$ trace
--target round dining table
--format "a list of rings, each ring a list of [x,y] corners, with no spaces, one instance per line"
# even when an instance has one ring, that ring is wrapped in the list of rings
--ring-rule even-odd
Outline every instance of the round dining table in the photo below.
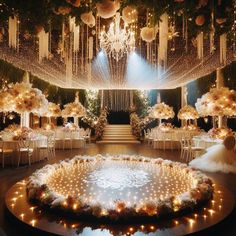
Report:
[[[47,156],[47,149],[45,148],[47,145],[47,137],[39,134],[33,138],[29,139],[29,147],[34,150],[33,151],[31,159],[31,163],[40,162],[38,161],[44,160]],[[1,142],[3,142],[4,148],[4,149],[13,151],[9,155],[5,155],[4,161],[6,165],[10,164],[17,165],[19,154],[20,156],[19,149],[19,145],[21,141],[19,140],[15,140],[11,138],[4,139],[4,137],[3,136]],[[28,159],[27,155],[21,155],[20,161],[20,165],[24,164],[28,164]],[[0,158],[0,162],[2,162],[2,158]]]

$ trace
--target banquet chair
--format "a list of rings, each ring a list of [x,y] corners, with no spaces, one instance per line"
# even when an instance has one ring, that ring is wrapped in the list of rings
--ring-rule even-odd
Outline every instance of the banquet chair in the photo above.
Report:
[[[158,149],[162,148],[161,147],[162,139],[160,133],[161,132],[157,132],[156,130],[155,135],[153,135],[153,139],[152,144],[153,142],[153,148]]]
[[[55,157],[55,147],[56,143],[55,139],[55,135],[50,135],[47,139],[47,146],[48,156]]]
[[[164,152],[166,149],[166,143],[170,143],[171,150],[173,151],[173,135],[172,131],[171,133],[167,133],[163,132],[161,134],[161,138],[163,145]]]
[[[144,142],[148,142],[148,139],[150,134],[150,130],[148,129],[146,130],[144,130]]]
[[[4,168],[5,162],[5,156],[10,156],[12,155],[14,150],[13,149],[9,149],[5,148],[5,144],[4,141],[0,141],[0,152],[2,160],[2,168]],[[11,158],[11,163],[12,161],[12,156]]]
[[[80,129],[79,131],[73,132],[73,141],[75,142],[75,146],[76,148],[81,147],[85,147],[86,142],[85,135],[86,135],[84,129]],[[81,145],[78,146],[78,141]]]
[[[189,143],[189,139],[185,137],[182,137],[180,140],[181,148],[181,152],[180,157],[181,159],[185,159],[185,157],[186,155],[186,159],[188,159],[189,151],[191,150],[189,150],[190,148]]]
[[[196,146],[193,145],[192,139],[188,138],[187,139],[186,137],[181,139],[181,155],[180,157],[181,159],[185,159],[185,157],[187,162],[188,162],[195,158],[196,158],[198,153],[203,153],[205,150],[205,148]]]
[[[153,140],[155,139],[154,135],[155,137],[156,131],[155,130],[151,130],[148,135],[148,137],[147,142],[148,140],[148,145],[152,145],[153,144]]]
[[[46,150],[47,154],[47,158],[49,161],[50,157],[55,157],[55,147],[56,143],[55,136],[54,134],[49,134],[51,135],[47,135],[47,141],[46,145],[40,145],[39,149],[42,150]]]
[[[30,167],[31,164],[31,157],[32,159],[34,149],[30,147],[31,141],[27,139],[26,140],[22,139],[20,139],[18,143],[18,162],[17,166],[19,167],[20,161],[23,155],[26,155],[28,159],[28,163]]]
[[[65,147],[68,142],[69,144],[69,149],[72,150],[73,146],[73,136],[72,138],[73,134],[72,132],[64,132],[63,137],[63,150],[65,150]]]
[[[86,143],[88,141],[89,144],[91,141],[91,128],[90,130],[89,128],[85,130],[83,137],[85,140]]]

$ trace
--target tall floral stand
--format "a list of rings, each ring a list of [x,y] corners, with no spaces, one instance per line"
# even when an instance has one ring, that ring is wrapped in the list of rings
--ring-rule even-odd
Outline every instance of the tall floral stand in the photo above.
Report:
[[[29,128],[30,126],[30,113],[28,112],[25,112],[21,113],[21,127],[25,127]]]
[[[218,128],[222,128],[223,126],[223,117],[222,116],[218,116]]]
[[[79,118],[77,117],[73,117],[74,121],[75,126],[76,125],[79,125]]]

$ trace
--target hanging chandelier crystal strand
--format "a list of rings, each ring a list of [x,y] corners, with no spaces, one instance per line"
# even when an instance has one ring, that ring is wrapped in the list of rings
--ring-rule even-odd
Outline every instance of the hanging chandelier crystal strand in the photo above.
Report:
[[[105,29],[101,32],[100,37],[100,47],[105,51],[108,56],[113,58],[117,61],[119,61],[124,55],[125,54],[132,52],[135,48],[135,33],[130,29],[128,29],[128,27],[125,23],[123,28],[120,27],[121,20],[120,13],[116,13],[116,15],[114,20],[115,21],[110,24],[109,30],[105,33]]]

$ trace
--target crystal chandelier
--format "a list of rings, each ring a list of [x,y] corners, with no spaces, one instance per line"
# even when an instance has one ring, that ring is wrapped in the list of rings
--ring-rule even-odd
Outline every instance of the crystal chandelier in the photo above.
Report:
[[[124,24],[124,29],[120,28],[120,19],[121,21],[120,13],[116,13],[116,15],[114,21],[110,25],[109,29],[106,33],[105,30],[102,31],[100,37],[100,47],[105,51],[108,56],[112,57],[117,61],[121,59],[124,55],[125,54],[130,52],[134,50],[135,48],[135,36],[134,32],[130,29],[129,30],[126,24]]]

